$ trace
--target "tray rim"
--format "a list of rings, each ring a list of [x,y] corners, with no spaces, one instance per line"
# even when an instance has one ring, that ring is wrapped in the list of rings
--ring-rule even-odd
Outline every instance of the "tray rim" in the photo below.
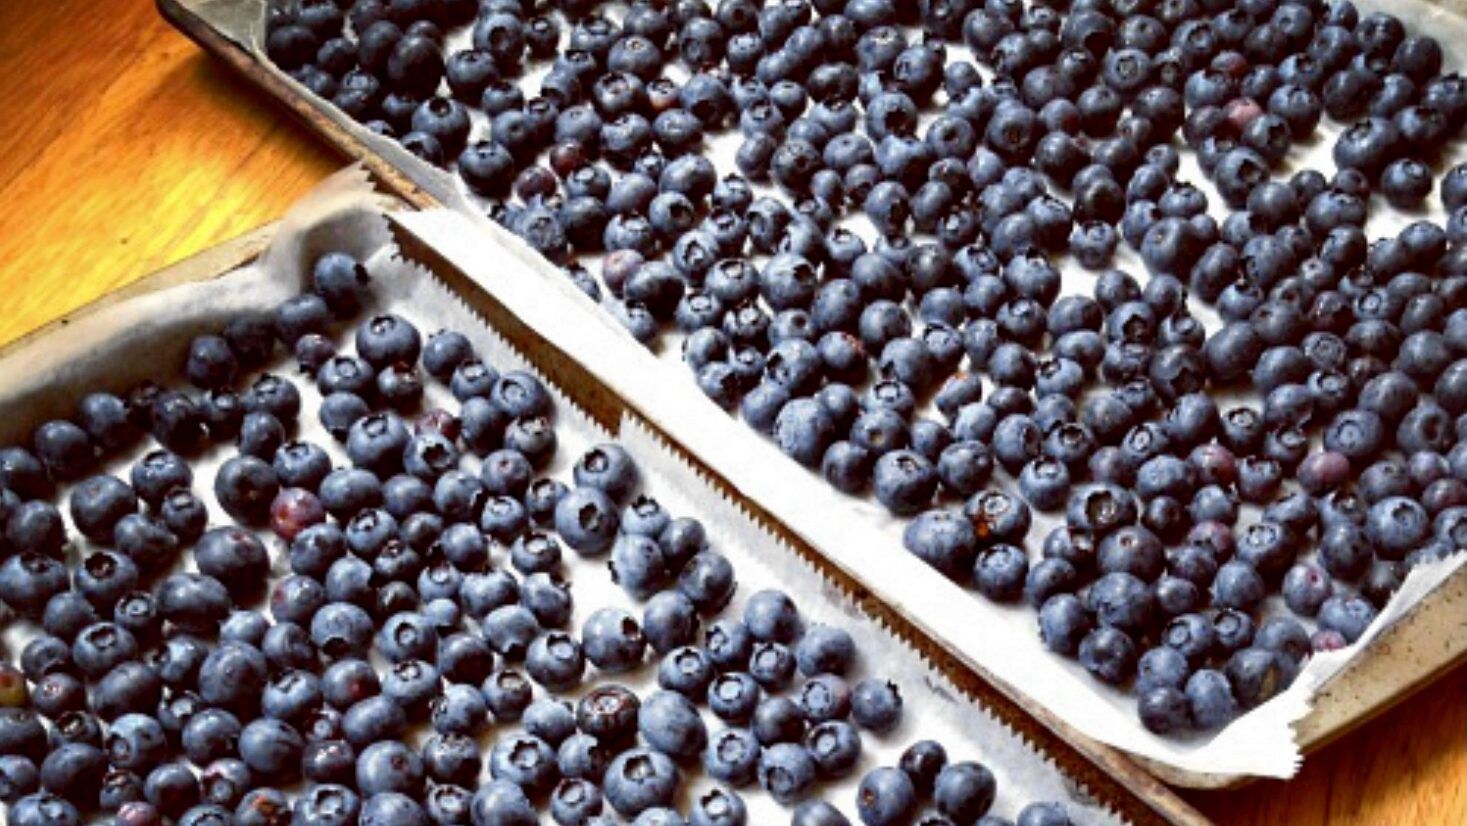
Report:
[[[273,97],[343,155],[364,164],[382,185],[406,202],[420,209],[446,207],[443,202],[415,183],[390,162],[329,118],[318,101],[297,91],[265,68],[251,53],[213,27],[189,7],[194,0],[154,0],[161,15],[206,52],[218,58]],[[1387,711],[1463,663],[1467,663],[1467,635],[1458,635],[1444,656],[1436,657],[1429,667],[1398,681],[1388,692],[1380,692],[1357,713],[1342,715],[1338,710],[1344,701],[1336,691],[1352,684],[1352,679],[1370,660],[1357,660],[1322,687],[1310,712],[1296,724],[1300,751],[1306,757]],[[983,680],[1090,759],[1123,774],[1138,771],[1149,782],[1202,791],[1238,789],[1262,778],[1251,775],[1189,772],[1103,744],[1083,735],[1045,708],[1029,703],[1023,690],[982,670],[962,663],[956,667],[980,674]],[[1381,643],[1408,637],[1427,607],[1448,601],[1443,595],[1451,584],[1467,581],[1467,571],[1460,571],[1379,638]],[[776,518],[741,496],[739,500],[791,542],[806,548],[810,544],[794,535]],[[690,456],[698,467],[731,492],[737,493],[724,477],[695,457]],[[1467,612],[1467,596],[1458,596],[1441,610],[1453,606]],[[1337,725],[1321,727],[1319,721],[1333,716],[1342,718]],[[680,443],[651,425],[682,453]],[[827,569],[839,570],[821,558],[820,563]],[[466,278],[474,290],[483,291],[477,284]],[[949,651],[943,649],[943,656],[958,659]],[[842,571],[841,577],[854,580]]]

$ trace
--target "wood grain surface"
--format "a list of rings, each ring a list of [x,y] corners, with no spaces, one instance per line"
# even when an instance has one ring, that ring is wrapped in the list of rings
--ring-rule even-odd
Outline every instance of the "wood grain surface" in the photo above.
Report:
[[[0,340],[7,341],[122,284],[204,248],[275,219],[315,183],[343,162],[241,80],[201,56],[194,45],[165,24],[147,0],[48,0],[42,3],[0,1],[0,203],[10,205],[0,211]]]
[[[200,54],[195,46],[163,23],[148,0],[0,2],[0,218],[0,344],[153,270],[279,217],[291,203],[342,162],[267,99]],[[1232,792],[1183,794],[1221,824],[1461,824],[1467,821],[1467,671],[1459,668],[1422,693],[1311,757],[1298,777],[1288,782],[1263,782]]]

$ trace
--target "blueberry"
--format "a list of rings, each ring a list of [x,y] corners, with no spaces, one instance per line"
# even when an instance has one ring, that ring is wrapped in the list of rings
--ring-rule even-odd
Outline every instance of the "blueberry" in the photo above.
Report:
[[[1256,608],[1266,594],[1266,586],[1263,579],[1253,566],[1242,560],[1234,560],[1221,565],[1212,586],[1213,601],[1219,606],[1248,611]]]
[[[603,806],[603,797],[599,788],[588,780],[576,778],[562,780],[555,788],[550,799],[551,813],[556,822],[564,824],[588,822],[601,813]]]
[[[17,755],[8,755],[0,758],[0,800],[12,807],[21,799],[36,792],[39,787],[39,776],[37,767],[28,758]]]
[[[873,489],[879,501],[895,514],[902,515],[916,514],[928,505],[936,491],[939,480],[937,472],[932,463],[923,456],[911,450],[895,450],[884,454],[877,459],[873,471]]]
[[[646,638],[637,622],[627,613],[613,609],[600,609],[589,616],[581,632],[587,658],[600,669],[614,672],[626,670],[640,663],[646,646]]]
[[[821,624],[813,624],[807,628],[795,647],[796,661],[801,672],[808,677],[820,674],[845,674],[855,657],[855,645],[850,635],[844,630]]]
[[[311,822],[318,822],[332,826],[354,822],[361,810],[361,801],[357,793],[342,785],[323,783],[307,790],[294,804],[295,818]]]
[[[991,772],[984,766],[978,763],[965,761],[946,764],[937,774],[933,787],[933,798],[938,810],[956,822],[972,822],[982,817],[991,808],[996,792],[996,782]]]
[[[562,776],[566,778],[580,778],[599,783],[609,759],[605,749],[595,737],[582,733],[569,735],[561,744],[557,756],[557,765]]]
[[[591,449],[578,460],[574,472],[577,485],[600,489],[615,501],[623,500],[635,489],[639,482],[638,472],[630,457],[623,448],[614,444],[603,444]]]
[[[1078,651],[1081,664],[1093,675],[1100,680],[1119,685],[1129,678],[1135,666],[1136,659],[1135,644],[1125,632],[1115,627],[1103,625],[1086,634],[1079,644]]]
[[[718,620],[709,625],[706,631],[704,646],[715,665],[722,670],[739,669],[744,667],[752,650],[753,637],[748,628],[743,622],[728,620]]]
[[[772,436],[783,452],[808,467],[816,467],[835,434],[834,425],[825,409],[811,398],[793,399],[783,407],[775,421]]]
[[[260,525],[268,519],[270,505],[280,489],[271,466],[254,456],[236,456],[226,461],[219,471],[214,486],[216,498],[227,513],[243,522]]]
[[[959,440],[944,448],[939,455],[936,465],[938,475],[944,488],[960,496],[970,496],[976,493],[988,482],[993,467],[993,457],[985,444],[974,440]]]
[[[1079,599],[1071,594],[1054,594],[1045,600],[1039,610],[1039,625],[1040,637],[1049,649],[1072,657],[1080,648],[1081,638],[1086,637],[1093,625],[1089,613]]]
[[[1022,592],[1029,568],[1027,557],[1022,550],[1012,545],[998,544],[980,552],[973,569],[973,580],[976,588],[988,598],[1002,602],[1016,600]]]
[[[1186,653],[1174,646],[1168,644],[1147,651],[1137,662],[1137,676],[1135,686],[1138,693],[1144,694],[1155,688],[1161,687],[1181,689],[1190,673],[1191,669]]]
[[[670,759],[658,752],[635,747],[618,755],[608,767],[603,784],[606,800],[617,812],[627,817],[634,817],[649,809],[670,805],[681,780],[680,772]]]
[[[502,823],[506,826],[528,826],[539,822],[538,815],[523,789],[509,781],[496,779],[480,785],[474,794],[470,809],[474,821],[485,823]]]
[[[93,392],[83,397],[77,407],[77,418],[80,426],[97,446],[105,451],[116,450],[134,443],[140,431],[130,419],[127,403],[116,395],[104,392]]]
[[[660,752],[676,758],[688,758],[702,752],[707,742],[707,732],[692,702],[681,694],[669,691],[657,691],[650,695],[638,711],[639,729],[645,741]]]
[[[1387,559],[1398,559],[1425,540],[1429,533],[1429,518],[1424,508],[1415,500],[1404,497],[1387,497],[1371,505],[1365,525],[1365,533],[1380,556]]]
[[[552,536],[536,531],[532,531],[517,538],[511,548],[511,563],[518,572],[525,575],[537,573],[554,573],[560,564],[561,552],[559,544]]]
[[[33,435],[35,454],[51,478],[58,481],[70,481],[79,477],[94,460],[94,448],[86,432],[72,422],[64,420],[50,420],[39,426]],[[18,470],[22,466],[21,454],[12,452],[9,457],[17,469],[9,472],[16,476],[30,472]],[[39,488],[39,483],[32,486]]]
[[[25,499],[35,499],[50,498],[51,486],[46,476],[46,470],[41,460],[34,454],[22,447],[10,446],[0,449],[0,484]]]
[[[61,555],[66,541],[64,521],[58,509],[49,502],[42,500],[31,500],[14,506],[10,511],[5,526],[4,539],[10,548],[25,549],[50,557]]]
[[[735,786],[742,786],[752,782],[756,778],[761,750],[761,745],[751,732],[746,729],[729,728],[717,733],[710,738],[703,757],[703,768],[714,778]]]
[[[1359,638],[1374,619],[1377,611],[1370,602],[1362,597],[1337,595],[1325,600],[1319,611],[1318,620],[1321,628],[1340,633],[1347,642],[1353,642]]]
[[[994,543],[1021,544],[1032,522],[1032,516],[1027,505],[1004,491],[986,490],[971,496],[964,505],[963,514],[972,524],[979,539]]]
[[[114,623],[104,622],[91,625],[81,631],[72,645],[72,661],[85,677],[96,680],[123,662],[135,658],[138,652],[137,640],[129,631]]]
[[[1188,696],[1180,689],[1170,686],[1155,686],[1140,693],[1137,706],[1139,716],[1144,726],[1150,731],[1160,734],[1165,734],[1186,730],[1191,724]]]
[[[1249,647],[1235,652],[1226,664],[1225,673],[1232,687],[1233,694],[1243,707],[1252,707],[1265,702],[1287,687],[1293,676],[1287,660],[1274,652],[1261,648]]]
[[[481,631],[495,652],[509,660],[521,660],[540,629],[531,611],[519,605],[497,607],[481,620]]]
[[[28,759],[34,762],[42,761],[48,753],[47,730],[35,712],[29,709],[6,707],[0,709],[0,741],[5,747],[7,755],[13,755]]]
[[[49,792],[72,803],[89,806],[96,799],[107,762],[105,755],[99,748],[86,744],[73,742],[59,745],[48,754],[40,766],[40,778],[42,786]]]
[[[744,622],[753,639],[770,642],[793,643],[803,633],[803,624],[796,606],[788,595],[781,591],[763,590],[752,595],[746,603],[743,615]]]
[[[1220,727],[1231,721],[1238,714],[1238,706],[1227,678],[1223,673],[1210,669],[1200,669],[1187,680],[1185,692],[1192,719],[1199,728],[1208,729]]]
[[[66,568],[54,558],[28,551],[10,557],[0,564],[0,599],[21,614],[39,619],[50,599],[68,588]]]
[[[760,699],[759,686],[750,675],[740,672],[725,672],[713,680],[708,687],[707,697],[710,709],[722,719],[732,722],[745,722],[752,718]]]
[[[903,701],[894,683],[869,677],[857,683],[853,689],[852,700],[852,716],[855,722],[862,727],[878,733],[888,731],[895,727],[901,719]]]
[[[692,806],[689,822],[692,826],[740,826],[747,821],[747,808],[740,796],[734,791],[716,787],[697,796]]]
[[[1246,502],[1258,504],[1268,501],[1274,496],[1282,482],[1282,469],[1277,461],[1272,459],[1249,456],[1238,463],[1238,477],[1237,486],[1240,499]]]
[[[127,484],[112,475],[95,475],[79,482],[70,496],[70,508],[73,523],[80,532],[95,541],[103,541],[112,536],[113,528],[122,517],[138,509],[138,498]]]
[[[685,517],[671,519],[659,532],[657,540],[665,559],[673,569],[682,568],[690,560],[707,548],[706,532],[702,524],[696,519]]]
[[[520,599],[522,603],[531,613],[543,629],[562,626],[569,620],[573,606],[569,585],[555,573],[538,572],[530,575],[522,583]]]
[[[660,654],[692,642],[697,634],[698,624],[697,606],[686,596],[678,591],[664,591],[649,599],[643,613],[643,626],[648,643]]]
[[[110,763],[115,767],[133,771],[145,771],[160,762],[167,753],[168,746],[165,732],[157,720],[147,715],[127,714],[114,721],[108,733],[105,747]]]
[[[767,690],[773,692],[781,690],[788,685],[792,678],[796,667],[794,656],[788,647],[780,643],[758,642],[753,647],[748,666],[750,675]]]
[[[857,792],[857,809],[862,822],[871,826],[888,826],[906,822],[916,804],[914,785],[906,774],[899,769],[890,767],[880,767],[869,772],[861,779]]]
[[[198,336],[190,344],[184,372],[192,384],[201,389],[208,390],[222,388],[232,384],[238,369],[238,364],[234,354],[223,337],[214,335]]]
[[[684,646],[671,650],[663,657],[658,670],[658,685],[665,689],[678,692],[695,699],[699,699],[706,696],[707,689],[714,676],[714,669],[711,661],[702,649],[690,646]]]
[[[385,740],[368,745],[359,755],[356,767],[356,785],[362,794],[369,796],[389,792],[414,795],[420,794],[423,787],[425,770],[423,761],[418,754],[399,741]]]
[[[679,575],[677,586],[679,591],[690,600],[699,611],[709,613],[716,611],[728,603],[737,587],[734,570],[728,559],[714,550],[699,552],[688,561]]]
[[[849,826],[849,820],[841,812],[828,802],[824,801],[808,801],[795,808],[792,818],[792,826]]]
[[[214,577],[227,584],[234,594],[248,593],[263,584],[269,572],[269,556],[263,544],[253,534],[239,528],[217,528],[208,531],[200,537],[195,550],[195,557],[200,573]]]
[[[662,588],[669,576],[665,559],[658,544],[649,537],[630,534],[623,534],[617,538],[612,547],[609,566],[615,582],[637,599],[646,599]]]

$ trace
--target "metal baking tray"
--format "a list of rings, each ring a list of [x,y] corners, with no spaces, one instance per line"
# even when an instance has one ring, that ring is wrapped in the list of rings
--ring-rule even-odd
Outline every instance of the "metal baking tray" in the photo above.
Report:
[[[1303,754],[1312,753],[1397,704],[1467,659],[1467,576],[1454,576],[1422,601],[1408,616],[1386,631],[1370,649],[1321,689],[1309,714],[1295,725],[1296,739]],[[423,167],[403,151],[383,152],[343,125],[344,116],[332,106],[285,79],[216,22],[239,14],[239,7],[257,5],[260,0],[155,0],[161,15],[202,48],[250,80],[346,157],[359,160],[373,172],[384,188],[419,208],[454,206],[452,195],[414,172],[413,165]],[[1027,698],[1021,687],[995,677],[969,661],[965,664],[986,682],[988,695],[999,693],[1130,783],[1130,773],[1140,767],[1149,775],[1144,782],[1157,788],[1156,781],[1186,788],[1221,789],[1238,787],[1254,779],[1245,775],[1183,771],[1162,763],[1130,755],[1081,735],[1062,719]],[[806,550],[810,547],[754,503],[749,504],[781,534]],[[863,593],[876,583],[862,584],[843,571],[839,579]],[[897,622],[917,630],[888,607],[878,608]],[[962,652],[936,654],[956,664]],[[515,320],[525,333],[543,342],[543,338]],[[1442,4],[1456,11],[1461,7],[1457,0]],[[492,296],[484,296],[507,314]],[[714,467],[709,474],[721,479]]]
[[[963,701],[990,714],[1034,752],[1057,767],[1074,797],[1091,801],[1134,823],[1207,824],[1206,818],[1124,755],[1083,740],[1073,741],[1036,720],[1017,704],[952,659],[941,647],[838,570],[828,565],[818,553],[789,533],[677,447],[594,376],[511,314],[502,304],[388,213],[386,217],[401,258],[421,267],[480,318],[597,424],[613,433],[628,419],[665,443],[676,457],[694,469],[760,528],[786,544],[818,574],[836,598],[855,607],[921,655],[931,668],[957,688]],[[0,359],[35,342],[59,335],[86,318],[102,315],[123,303],[170,287],[213,280],[257,260],[266,250],[279,225],[271,224],[201,253],[111,293],[0,348]],[[37,408],[26,414],[37,421],[55,412]]]

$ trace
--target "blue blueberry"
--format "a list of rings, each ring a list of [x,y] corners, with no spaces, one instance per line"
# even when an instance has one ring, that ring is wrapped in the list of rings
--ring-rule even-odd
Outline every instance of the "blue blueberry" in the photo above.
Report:
[[[824,801],[812,800],[801,804],[794,810],[791,822],[793,826],[849,826],[850,821],[841,812],[828,802]]]
[[[1238,706],[1227,678],[1223,673],[1212,669],[1199,669],[1186,681],[1185,692],[1192,719],[1199,728],[1206,729],[1217,728],[1230,722],[1238,713]]]
[[[983,817],[991,807],[996,793],[996,783],[992,773],[984,766],[975,762],[964,761],[949,763],[940,770],[935,779],[933,787],[933,800],[938,810],[956,822],[973,822]]]
[[[1010,601],[1018,599],[1023,592],[1029,569],[1027,555],[1014,545],[997,544],[979,553],[973,568],[973,581],[976,588],[987,597],[996,601]]]
[[[660,752],[679,759],[689,758],[702,752],[707,742],[707,733],[695,706],[688,698],[681,694],[669,691],[657,691],[650,695],[641,706],[638,715],[638,726],[644,741]]]
[[[1085,635],[1079,646],[1079,659],[1082,666],[1098,679],[1113,684],[1123,684],[1132,674],[1136,661],[1135,644],[1125,632],[1112,626],[1101,625]]]
[[[1361,636],[1375,618],[1376,610],[1370,602],[1362,597],[1356,596],[1336,595],[1325,600],[1321,606],[1317,618],[1321,628],[1337,632],[1343,636],[1347,642],[1353,642]]]
[[[600,554],[612,547],[619,523],[619,515],[612,500],[596,487],[578,487],[570,492],[557,503],[555,511],[555,527],[564,540],[577,552],[586,555]]]
[[[573,824],[586,823],[602,812],[604,804],[601,791],[595,783],[583,778],[570,778],[561,781],[554,790],[550,799],[551,815],[558,824]]]
[[[868,826],[892,826],[906,822],[916,805],[915,788],[906,773],[894,767],[881,767],[872,770],[862,777],[856,795],[857,810],[862,822]]]
[[[740,826],[747,822],[747,808],[742,799],[737,793],[731,790],[715,787],[696,796],[689,817],[690,826]]]
[[[681,774],[671,759],[658,752],[640,748],[633,748],[621,753],[609,764],[603,782],[603,787],[607,803],[624,817],[635,817],[647,810],[671,805],[681,780]]]
[[[639,624],[631,615],[617,609],[603,608],[590,615],[582,628],[582,637],[587,659],[600,669],[614,672],[627,670],[640,664],[646,647],[646,638]]]
[[[1140,692],[1137,704],[1138,714],[1144,726],[1150,731],[1161,734],[1184,731],[1191,726],[1191,711],[1188,697],[1181,689],[1170,686],[1156,686]]]
[[[539,818],[525,791],[518,786],[508,781],[496,779],[480,785],[474,794],[470,809],[473,821],[480,823],[500,823],[506,826],[531,826],[539,823]]]
[[[895,684],[889,681],[873,678],[862,679],[855,685],[852,695],[852,719],[863,728],[880,733],[892,730],[900,721],[902,716],[903,700]]]
[[[795,646],[795,658],[801,673],[809,678],[819,674],[845,674],[855,658],[855,644],[849,633],[842,629],[816,623],[807,628]]]
[[[859,761],[862,751],[862,741],[858,730],[848,721],[832,719],[812,725],[805,733],[803,743],[815,763],[819,777],[826,779],[846,777]]]
[[[271,718],[260,718],[245,726],[239,736],[239,755],[257,777],[268,779],[272,778],[287,782],[299,776],[301,754],[304,748],[304,741],[300,734],[288,724]]]
[[[835,436],[835,429],[829,413],[815,400],[806,398],[792,399],[781,410],[775,421],[772,436],[782,451],[807,467],[817,467]]]
[[[615,501],[623,501],[636,489],[640,480],[639,474],[629,454],[618,445],[608,443],[593,447],[577,461],[573,474],[577,485],[600,489]]]

